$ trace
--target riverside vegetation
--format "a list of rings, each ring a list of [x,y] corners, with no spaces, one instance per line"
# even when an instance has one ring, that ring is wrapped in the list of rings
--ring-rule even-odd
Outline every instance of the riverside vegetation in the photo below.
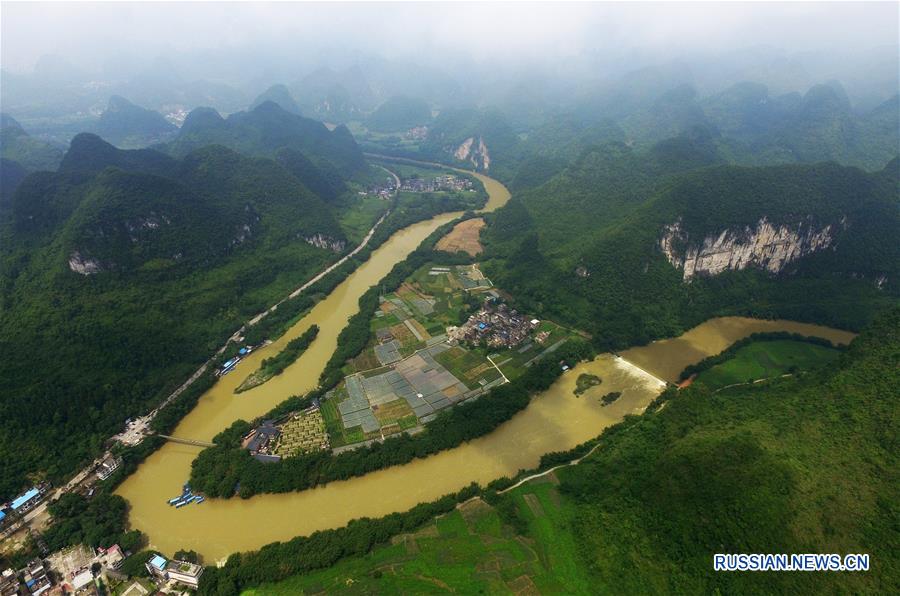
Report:
[[[298,337],[292,340],[275,356],[263,360],[259,369],[247,377],[237,388],[234,392],[239,393],[251,389],[264,383],[273,377],[280,374],[302,354],[315,339],[319,330],[318,326],[314,325]]]
[[[521,376],[508,384],[497,387],[478,399],[441,412],[437,419],[426,425],[426,432],[413,436],[403,434],[335,456],[328,453],[311,453],[264,464],[249,456],[249,452],[240,447],[240,440],[252,427],[247,421],[238,421],[214,439],[215,447],[204,449],[192,464],[191,483],[195,489],[214,497],[232,497],[236,486],[240,486],[239,496],[246,498],[258,493],[302,490],[332,481],[362,475],[381,468],[397,465],[447,449],[486,434],[527,406],[532,395],[549,387],[561,373],[556,359],[579,361],[592,353],[587,343],[571,339],[550,359],[539,360]],[[260,418],[272,418],[305,406],[343,380],[345,363],[361,353],[368,343],[371,334],[370,321],[379,305],[381,291],[393,291],[407,278],[427,262],[445,265],[467,263],[468,257],[434,250],[434,245],[453,225],[449,224],[438,229],[402,262],[397,264],[381,282],[366,292],[359,300],[360,308],[339,335],[336,349],[321,375],[318,389],[308,395],[287,400]]]
[[[897,356],[900,345],[900,308],[879,316],[850,346],[834,366],[815,375],[781,379],[765,385],[737,387],[716,394],[702,385],[667,390],[647,412],[608,429],[593,445],[600,446],[580,464],[553,472],[558,483],[526,484],[508,493],[495,494],[512,481],[492,483],[491,489],[471,489],[426,506],[377,520],[359,520],[341,528],[231,556],[223,568],[208,568],[201,581],[200,594],[236,594],[251,588],[253,594],[293,593],[299,590],[347,591],[349,587],[374,590],[433,585],[490,591],[499,589],[495,573],[469,566],[461,575],[456,564],[488,558],[493,550],[482,540],[466,539],[487,532],[494,546],[527,540],[537,554],[530,564],[517,567],[545,590],[584,594],[602,592],[741,592],[794,593],[835,588],[855,592],[884,593],[898,582],[898,569],[890,562],[894,537],[890,511],[881,505],[897,494],[891,470],[897,467],[895,419],[899,415],[893,389],[900,380]],[[738,552],[831,552],[868,552],[885,563],[866,573],[819,574],[805,573],[733,574],[710,572],[712,552]],[[396,547],[384,544],[393,536],[429,525],[434,514],[444,514],[419,555],[396,557]],[[480,494],[497,512],[482,514],[483,525],[460,524],[455,502]],[[542,459],[542,468],[565,463],[587,452],[588,444],[569,453],[553,454]],[[868,461],[866,466],[835,465],[847,459]],[[450,554],[430,565],[432,549]],[[638,564],[651,558],[659,565]]]

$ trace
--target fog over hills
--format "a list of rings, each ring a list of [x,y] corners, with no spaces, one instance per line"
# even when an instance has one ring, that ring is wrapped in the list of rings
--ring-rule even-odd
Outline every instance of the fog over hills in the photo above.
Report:
[[[900,2],[434,3],[3,3],[0,39],[0,594],[44,592],[53,583],[79,585],[101,593],[294,594],[302,593],[729,594],[897,593],[900,345]],[[835,553],[872,568],[863,573],[718,573],[710,563],[722,553]]]

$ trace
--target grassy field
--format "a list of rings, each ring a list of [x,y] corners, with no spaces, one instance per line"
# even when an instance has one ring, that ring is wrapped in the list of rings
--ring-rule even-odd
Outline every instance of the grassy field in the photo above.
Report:
[[[352,205],[340,211],[338,219],[340,225],[352,245],[358,245],[381,215],[390,207],[390,202],[376,197],[359,197],[353,200]]]
[[[573,510],[558,494],[554,484],[546,482],[522,487],[510,495],[520,523],[512,524],[503,522],[508,517],[479,499],[467,502],[455,511],[439,518],[415,533],[399,536],[390,545],[378,548],[366,556],[347,559],[327,570],[291,578],[279,583],[266,585],[244,593],[255,595],[276,595],[321,593],[400,594],[453,592],[467,594],[591,593],[590,584],[579,559],[571,532],[567,530]],[[520,525],[524,535],[513,529]]]
[[[788,340],[754,342],[738,350],[733,357],[726,361],[700,373],[695,381],[713,389],[760,379],[775,377],[797,370],[805,370],[826,364],[836,359],[841,351],[814,344]]]

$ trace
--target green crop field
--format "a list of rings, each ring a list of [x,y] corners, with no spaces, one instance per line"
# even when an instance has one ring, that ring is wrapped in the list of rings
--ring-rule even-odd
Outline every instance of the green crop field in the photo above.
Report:
[[[713,389],[755,380],[774,377],[798,370],[810,369],[830,362],[837,358],[841,351],[814,344],[789,340],[775,340],[754,342],[738,350],[733,357],[726,361],[700,373],[695,382],[702,383]]]
[[[349,205],[341,210],[338,215],[338,221],[351,243],[355,245],[362,241],[365,236],[377,220],[390,206],[390,202],[376,197],[354,197]]]
[[[516,509],[517,525],[504,522],[508,516],[480,500],[469,501],[453,512],[437,519],[415,533],[397,537],[390,545],[377,548],[366,556],[349,558],[326,570],[292,577],[282,582],[264,585],[244,594],[261,595],[348,592],[365,594],[454,592],[467,594],[484,593],[591,593],[590,584],[584,572],[571,532],[567,532],[572,512],[570,506],[558,495],[554,484],[546,482],[524,486],[513,492],[512,502]],[[520,524],[527,536],[519,534],[514,528]]]

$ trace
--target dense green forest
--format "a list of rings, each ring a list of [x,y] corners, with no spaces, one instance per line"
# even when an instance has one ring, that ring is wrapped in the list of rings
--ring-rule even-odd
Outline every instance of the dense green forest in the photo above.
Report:
[[[0,113],[0,155],[3,159],[16,162],[27,171],[46,170],[55,170],[63,156],[63,150],[29,135],[17,121],[6,113]]]
[[[119,152],[95,137],[73,144],[65,164],[89,164],[96,170],[33,174],[23,182],[3,217],[3,237],[0,327],[4,355],[0,376],[8,380],[1,405],[3,459],[0,494],[11,495],[25,484],[25,474],[41,471],[56,481],[94,455],[125,419],[145,411],[190,375],[243,321],[272,304],[338,256],[334,252],[309,245],[303,238],[318,234],[342,240],[343,233],[325,204],[273,161],[242,157],[219,146],[200,150],[177,163],[156,154],[144,164],[175,163],[169,177],[114,168],[101,169],[97,156],[77,156],[80,151],[98,146],[121,157],[112,162],[124,166],[154,152]]]
[[[900,220],[896,159],[883,171],[872,174],[834,164],[750,168],[718,165],[703,136],[695,139],[681,137],[641,154],[619,144],[587,152],[572,166],[537,188],[519,192],[495,217],[486,234],[486,270],[497,284],[509,290],[526,308],[591,332],[600,349],[615,349],[677,334],[711,316],[729,314],[790,318],[857,330],[866,325],[877,311],[896,303],[900,289],[895,281],[900,278]],[[710,275],[696,275],[687,284],[681,270],[670,264],[659,245],[667,227],[678,222],[680,232],[672,243],[677,254],[712,241],[730,229],[739,239],[764,221],[773,226],[784,226],[799,236],[828,228],[830,250],[819,250],[788,263],[777,275],[756,267]],[[693,164],[709,164],[697,170]]]
[[[714,393],[701,386],[666,391],[645,413],[606,430],[594,444],[600,446],[580,464],[555,471],[556,481],[537,481],[501,495],[495,492],[512,481],[493,483],[489,489],[463,491],[466,498],[479,495],[494,507],[502,526],[475,526],[498,549],[508,541],[528,543],[537,556],[513,567],[516,574],[527,573],[547,589],[578,593],[786,593],[833,591],[889,594],[900,582],[893,554],[899,546],[889,503],[897,501],[897,406],[894,389],[900,380],[900,308],[881,315],[830,368],[804,376]],[[259,593],[289,593],[301,584],[331,591],[357,587],[389,589],[411,573],[400,569],[411,565],[420,586],[438,584],[452,590],[495,585],[495,579],[477,569],[457,574],[457,565],[471,554],[481,561],[494,553],[480,540],[468,545],[458,540],[473,527],[453,526],[454,531],[426,533],[435,548],[448,554],[436,565],[422,549],[393,557],[385,543],[399,532],[414,532],[436,514],[440,528],[460,494],[401,514],[352,522],[346,527],[263,547],[260,551],[231,556],[224,567],[206,570],[200,593],[233,595],[260,585]],[[712,568],[713,553],[804,552],[870,553],[872,570],[858,573],[715,573]],[[542,459],[542,468],[566,462],[587,451],[586,446]]]
[[[166,152],[179,156],[184,156],[198,148],[216,144],[225,146],[246,155],[273,157],[278,150],[285,148],[293,149],[302,153],[326,173],[335,170],[341,177],[348,178],[362,171],[365,163],[361,152],[350,132],[342,125],[331,131],[321,122],[290,113],[273,101],[266,101],[249,111],[234,113],[223,119],[213,108],[197,108],[188,115],[175,140],[165,146]]]

